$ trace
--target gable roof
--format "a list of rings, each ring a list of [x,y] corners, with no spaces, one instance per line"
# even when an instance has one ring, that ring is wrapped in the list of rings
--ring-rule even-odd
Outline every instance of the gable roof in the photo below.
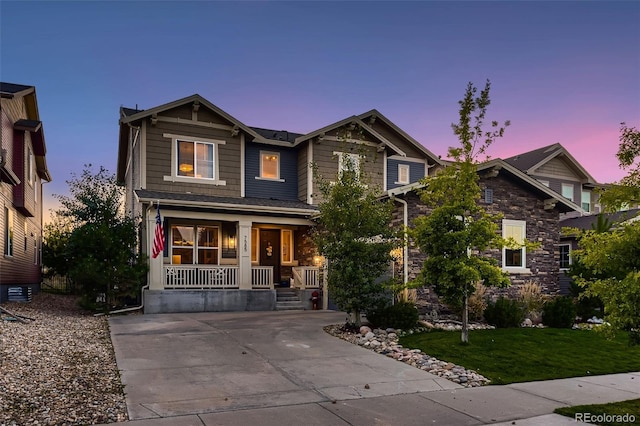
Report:
[[[528,187],[534,192],[550,201],[555,202],[555,208],[557,208],[562,212],[576,211],[584,213],[583,208],[563,197],[559,197],[557,193],[544,185],[537,180],[529,176],[511,165],[504,160],[497,158],[477,165],[477,170],[479,173],[484,172],[489,172],[493,170],[497,170],[501,173],[505,172]],[[423,188],[427,185],[420,183],[415,183],[392,189],[387,191],[387,195],[390,197]]]
[[[570,167],[585,179],[587,183],[596,185],[598,183],[577,160],[559,143],[550,145],[507,158],[504,161],[517,168],[523,172],[530,175],[536,175],[536,170],[551,160],[558,157],[563,158],[568,162]]]
[[[402,156],[406,156],[406,153],[396,146],[383,136],[367,125],[359,118],[354,115],[326,126],[310,133],[301,136],[295,139],[295,145],[298,145],[303,142],[322,135],[322,134],[349,124],[357,125],[364,131],[368,133],[378,140],[379,142],[388,147],[397,153]]]
[[[402,137],[422,152],[433,160],[436,164],[443,165],[441,159],[412,137],[376,109],[373,109],[357,116],[364,121],[373,117],[382,121],[396,132]]]
[[[302,134],[288,131],[284,130],[277,130],[267,129],[255,127],[249,127],[257,133],[266,139],[278,141],[283,141],[288,142],[293,145],[296,139],[304,135]]]
[[[18,130],[29,131],[31,134],[31,138],[37,173],[40,178],[49,182],[52,180],[46,161],[46,147],[43,128],[40,119],[35,87],[33,86],[4,82],[0,82],[0,98],[11,99],[21,98],[24,103],[26,114],[26,118],[18,119],[12,126]]]
[[[592,229],[592,225],[597,224],[599,214],[593,214],[591,215],[583,215],[585,216],[567,218],[560,221],[560,226],[563,227],[575,228],[585,230]],[[640,213],[640,209],[632,209],[624,211],[620,211],[612,213],[600,213],[613,225],[626,222],[627,221],[636,218]]]

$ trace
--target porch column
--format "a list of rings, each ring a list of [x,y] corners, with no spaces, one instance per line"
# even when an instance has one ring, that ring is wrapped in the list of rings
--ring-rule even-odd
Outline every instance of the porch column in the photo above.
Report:
[[[146,216],[146,240],[147,253],[149,260],[149,264],[148,281],[150,290],[163,290],[164,288],[162,281],[163,254],[159,254],[154,260],[152,257],[152,249],[155,232],[155,214],[156,211],[154,207],[147,209]],[[169,242],[165,242],[166,245]]]
[[[251,233],[252,221],[240,220],[239,222],[239,237],[238,241],[239,255],[239,289],[244,290],[252,290],[251,257]]]

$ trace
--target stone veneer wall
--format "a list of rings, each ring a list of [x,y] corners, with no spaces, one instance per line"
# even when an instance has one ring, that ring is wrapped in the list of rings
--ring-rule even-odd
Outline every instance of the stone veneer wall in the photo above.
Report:
[[[558,249],[560,225],[558,209],[544,210],[544,199],[536,195],[527,188],[505,177],[506,171],[493,178],[481,177],[480,184],[483,195],[485,188],[491,188],[493,192],[493,204],[484,204],[484,197],[480,200],[490,213],[503,213],[504,219],[525,220],[527,240],[539,242],[540,246],[536,251],[526,253],[526,265],[531,271],[527,274],[510,274],[511,287],[504,289],[490,288],[488,293],[495,299],[501,294],[513,298],[517,296],[520,287],[527,282],[533,282],[540,285],[544,294],[555,295],[559,293],[559,254]],[[418,306],[421,313],[430,312],[435,309],[440,312],[447,313],[447,308],[439,303],[438,297],[430,286],[418,289]],[[410,240],[408,270],[409,281],[415,279],[421,270],[425,257],[414,243]],[[429,209],[420,202],[418,195],[413,191],[402,197],[408,202],[408,216],[410,228],[414,219],[420,215],[429,213]],[[397,202],[392,221],[392,226],[403,226],[403,205]],[[493,249],[485,253],[501,262],[502,253],[500,249]]]

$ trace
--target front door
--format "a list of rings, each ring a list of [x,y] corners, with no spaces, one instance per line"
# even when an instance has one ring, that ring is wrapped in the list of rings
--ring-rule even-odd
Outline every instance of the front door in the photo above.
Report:
[[[275,286],[280,284],[280,230],[260,230],[260,266],[273,266],[273,277]]]

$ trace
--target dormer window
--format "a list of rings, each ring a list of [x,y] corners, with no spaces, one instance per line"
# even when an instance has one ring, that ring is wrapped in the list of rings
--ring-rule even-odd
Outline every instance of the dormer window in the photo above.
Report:
[[[399,164],[398,167],[398,179],[397,184],[408,184],[410,179],[410,166],[406,164]]]

